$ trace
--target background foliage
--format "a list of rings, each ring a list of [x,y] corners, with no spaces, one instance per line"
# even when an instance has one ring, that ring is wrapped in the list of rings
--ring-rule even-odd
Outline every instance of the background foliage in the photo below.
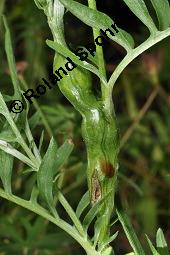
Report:
[[[170,87],[169,79],[170,55],[170,39],[166,39],[136,59],[123,73],[117,82],[113,95],[118,124],[120,129],[121,147],[119,178],[116,197],[116,203],[126,210],[140,239],[146,250],[148,249],[145,239],[144,232],[154,241],[158,226],[163,229],[166,239],[170,246],[170,198],[169,194],[170,190]],[[74,209],[86,189],[85,171],[86,167],[86,156],[80,128],[81,117],[63,96],[56,86],[38,101],[44,120],[38,114],[31,119],[30,124],[36,141],[38,142],[44,129],[45,138],[42,149],[45,153],[49,142],[49,137],[53,134],[60,146],[67,138],[72,138],[75,146],[67,164],[63,165],[63,180],[60,186]],[[36,7],[33,1],[25,0],[7,0],[4,7],[4,12],[10,25],[17,67],[21,81],[26,81],[28,87],[32,88],[36,87],[42,78],[47,78],[49,73],[52,69],[53,53],[45,44],[46,38],[51,39],[51,35],[47,26],[45,16]],[[62,254],[67,255],[80,254],[81,248],[65,233],[41,218],[4,200],[0,199],[0,254],[45,254]],[[98,9],[106,13],[115,20],[117,25],[133,34],[138,43],[142,42],[148,35],[148,31],[136,17],[131,13],[123,2],[119,0],[113,1],[97,1]],[[92,35],[89,31],[88,27],[67,12],[65,22],[67,26],[66,39],[72,49],[79,45],[84,45],[92,41]],[[29,173],[23,173],[23,164],[15,159],[13,175],[13,190],[22,197],[27,198],[34,181]],[[1,91],[6,94],[12,94],[12,90],[7,61],[4,49],[4,28],[0,19],[0,52],[1,66],[0,71]],[[117,44],[108,41],[104,48],[108,78],[124,54]],[[120,230],[118,237],[113,243],[116,254],[122,254],[131,250],[126,237],[119,223],[113,225],[114,231]],[[98,81],[94,79],[94,90],[98,90]],[[31,106],[30,118],[36,111],[35,107]],[[0,1],[0,13],[3,7],[3,0]],[[63,217],[65,213],[61,207],[60,213]],[[4,121],[2,117],[0,123],[1,127]],[[79,1],[85,4],[85,0]]]

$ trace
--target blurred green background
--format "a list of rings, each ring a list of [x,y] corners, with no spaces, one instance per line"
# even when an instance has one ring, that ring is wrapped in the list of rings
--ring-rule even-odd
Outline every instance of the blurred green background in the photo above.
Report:
[[[116,197],[116,205],[123,207],[131,219],[133,225],[144,247],[148,249],[145,239],[145,233],[154,241],[157,228],[161,226],[170,247],[170,80],[170,39],[166,39],[143,54],[129,65],[118,80],[113,92],[113,99],[120,133],[121,147],[120,158],[120,166]],[[59,144],[63,143],[66,138],[72,138],[75,145],[74,150],[68,162],[64,167],[64,178],[61,184],[62,190],[74,208],[87,188],[85,173],[86,169],[86,151],[81,135],[81,117],[64,97],[56,86],[37,101],[41,110],[41,114],[36,114],[36,107],[31,106],[30,117],[30,124],[36,141],[38,142],[44,129],[45,135],[44,150],[46,149],[51,135],[53,134]],[[18,73],[22,82],[30,88],[38,87],[42,78],[47,78],[52,69],[54,53],[46,44],[44,40],[52,38],[45,16],[35,5],[33,0],[0,0],[0,11],[6,15],[11,31]],[[45,220],[0,198],[0,255],[20,254],[27,255],[68,255],[85,254],[78,244],[66,234]],[[138,44],[146,39],[149,33],[139,20],[132,14],[121,0],[102,0],[97,2],[98,9],[104,12],[114,19],[117,25],[131,33]],[[84,45],[93,41],[91,29],[85,25],[68,12],[65,16],[65,37],[70,48],[74,49],[79,45]],[[34,179],[29,173],[22,174],[25,168],[19,161],[15,160],[13,175],[13,191],[21,197],[28,198]],[[12,88],[4,46],[4,29],[1,18],[0,23],[0,79],[1,93],[12,95]],[[119,46],[111,41],[107,41],[104,48],[108,78],[125,53]],[[113,243],[116,255],[132,251],[126,237],[119,223],[115,223],[113,228],[120,231],[118,237]],[[98,89],[98,80],[94,77],[94,89]],[[59,209],[62,216],[67,217],[63,209]],[[86,4],[85,0],[81,0],[82,4]],[[152,11],[154,18],[156,14]]]

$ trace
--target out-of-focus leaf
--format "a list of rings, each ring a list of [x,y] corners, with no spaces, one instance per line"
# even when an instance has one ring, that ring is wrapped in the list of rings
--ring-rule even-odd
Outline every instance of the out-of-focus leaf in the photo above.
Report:
[[[0,27],[1,25],[2,20],[2,16],[4,9],[4,2],[6,1],[2,0],[0,2]]]
[[[29,120],[29,125],[31,130],[32,130],[40,123],[41,119],[41,115],[39,111],[37,111],[34,115],[33,114]]]
[[[157,15],[159,22],[159,26],[160,30],[164,30],[168,28],[170,24],[170,8],[168,0],[151,0],[152,3]]]
[[[41,134],[38,148],[39,152],[41,152],[42,144],[43,146],[44,136],[44,129]]]

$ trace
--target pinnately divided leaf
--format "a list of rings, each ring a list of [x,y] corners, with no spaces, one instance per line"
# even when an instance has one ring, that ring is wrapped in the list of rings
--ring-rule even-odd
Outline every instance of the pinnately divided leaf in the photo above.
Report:
[[[153,32],[157,31],[157,29],[149,13],[145,3],[144,0],[123,0],[132,12],[147,26],[151,33],[155,33]],[[161,1],[163,0],[159,0]]]
[[[111,29],[111,27],[114,23],[114,21],[108,16],[100,11],[94,10],[84,5],[72,0],[60,0],[61,3],[72,13],[78,18],[86,24],[91,27],[101,30]],[[115,33],[115,36],[108,36],[127,50],[134,47],[134,43],[133,39],[130,34],[121,29],[117,29],[120,31],[117,33]]]
[[[170,6],[168,0],[151,0],[153,6],[156,12],[159,22],[159,26],[160,30],[164,30],[168,28],[170,24]]]

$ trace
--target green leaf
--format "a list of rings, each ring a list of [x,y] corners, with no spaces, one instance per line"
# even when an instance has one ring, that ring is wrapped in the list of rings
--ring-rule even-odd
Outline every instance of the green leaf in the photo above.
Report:
[[[153,255],[160,255],[155,248],[150,240],[146,234],[146,236],[147,240]]]
[[[87,206],[90,204],[89,191],[87,191],[82,197],[77,207],[76,212],[77,217],[79,218]]]
[[[61,145],[57,151],[56,167],[56,171],[55,169],[54,174],[56,174],[66,162],[72,151],[74,147],[74,145],[71,139],[67,139],[64,143],[65,144]]]
[[[121,214],[117,209],[117,213],[119,220],[120,221],[125,232],[130,244],[134,251],[136,255],[145,255],[145,253],[140,243],[128,218],[125,214],[121,212]]]
[[[153,6],[156,12],[159,22],[159,26],[160,30],[164,30],[168,28],[170,24],[170,6],[168,0],[151,0]]]
[[[97,69],[97,68],[85,61],[82,61],[78,59],[78,57],[67,48],[64,46],[56,42],[49,40],[46,41],[46,42],[49,47],[53,49],[57,52],[63,56],[67,58],[68,57],[70,57],[73,62],[79,66],[80,66],[92,72],[98,76],[104,83],[106,83],[106,79],[105,81],[104,77],[101,77],[98,70]]]
[[[33,204],[37,204],[38,194],[39,196],[39,191],[37,187],[38,186],[33,186],[33,188],[31,194],[30,200]]]
[[[71,140],[66,140],[64,144],[57,150],[57,145],[54,139],[55,138],[52,138],[46,153],[43,158],[38,172],[37,175],[37,182],[39,191],[44,200],[48,205],[53,214],[56,216],[55,204],[54,200],[53,191],[53,183],[54,177],[57,173],[61,167],[65,163],[73,149],[73,143],[69,141]]]
[[[162,255],[169,255],[169,253],[166,240],[165,240],[163,232],[161,228],[159,228],[156,235],[156,242],[159,254]]]
[[[107,246],[113,241],[117,238],[119,231],[118,231],[115,233],[107,239],[104,241],[103,246],[106,247]]]
[[[111,27],[114,23],[114,21],[108,16],[100,11],[94,10],[84,5],[72,0],[60,0],[61,3],[71,12],[78,18],[86,24],[90,26],[91,27],[96,28],[100,30],[105,30],[109,28],[111,29]],[[114,36],[108,36],[116,42],[122,46],[127,50],[130,48],[133,48],[134,44],[133,39],[128,33],[118,28],[119,32],[114,34],[116,35]]]
[[[12,47],[11,37],[9,28],[5,16],[3,16],[3,19],[6,32],[5,35],[5,48],[7,56],[8,62],[9,67],[12,81],[14,88],[14,93],[13,98],[19,100],[21,100],[21,95],[19,87],[19,80],[17,75],[17,71],[16,68],[14,55]]]
[[[157,32],[156,31],[157,29],[149,13],[145,3],[144,0],[123,0],[132,12],[147,26],[151,33]]]
[[[4,126],[2,131],[0,133],[0,140],[5,140],[7,142],[12,142],[16,141],[16,137],[17,138],[13,132],[12,131],[8,123],[6,122]],[[6,130],[5,128],[6,125]]]
[[[47,1],[45,0],[34,0],[35,3],[39,9],[43,9],[47,7]]]
[[[133,37],[127,32],[125,30],[118,28],[119,32],[116,36],[117,38],[117,40],[113,38],[111,39],[116,40],[114,41],[120,44],[125,48],[126,48],[126,45],[129,45],[129,48],[134,48],[135,44]]]
[[[56,216],[57,213],[56,212],[53,194],[53,183],[54,173],[56,172],[57,150],[57,146],[55,141],[53,137],[50,142],[49,146],[46,153],[43,158],[38,172],[37,175],[37,183],[40,195],[41,195],[49,207],[52,213]]]
[[[2,140],[0,140],[0,150],[2,150],[7,153],[9,154],[30,166],[30,167],[35,169],[36,168],[33,164],[31,160],[23,154],[21,153],[10,145],[10,144]]]
[[[99,201],[93,205],[93,206],[86,215],[83,221],[83,226],[85,230],[86,231],[87,231],[89,226],[98,213],[101,208],[101,206],[108,197],[110,195],[110,191],[106,196]]]
[[[4,188],[7,193],[11,193],[11,179],[13,164],[13,157],[5,152],[4,151],[0,151],[0,177],[2,181]]]

